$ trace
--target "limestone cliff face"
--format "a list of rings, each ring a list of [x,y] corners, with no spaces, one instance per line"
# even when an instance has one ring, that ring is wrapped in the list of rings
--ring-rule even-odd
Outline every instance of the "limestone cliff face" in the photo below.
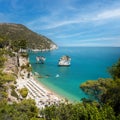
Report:
[[[47,50],[52,50],[57,48],[57,46],[53,41],[46,37],[42,35],[36,33],[29,29],[23,25],[21,24],[5,23],[1,23],[0,26],[0,36],[3,36],[8,37],[6,38],[12,41],[15,40],[26,40],[27,42],[27,47],[32,49]]]

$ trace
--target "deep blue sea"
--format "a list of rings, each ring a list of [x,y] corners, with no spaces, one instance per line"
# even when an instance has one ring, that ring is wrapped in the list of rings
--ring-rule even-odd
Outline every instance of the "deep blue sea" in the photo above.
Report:
[[[58,94],[68,99],[69,100],[76,101],[80,101],[81,98],[86,97],[86,96],[82,90],[80,88],[80,84],[88,80],[96,80],[101,77],[106,78],[110,77],[109,73],[107,71],[108,67],[112,66],[113,64],[117,62],[120,57],[120,47],[61,47],[58,49],[53,51],[45,52],[39,52],[29,53],[29,59],[33,69],[33,72],[37,72],[44,78],[39,78],[38,80],[47,87]],[[58,65],[58,61],[62,55],[67,55],[71,57],[71,66],[69,67],[59,67]],[[36,64],[36,56],[45,56],[46,58],[45,64]],[[56,77],[57,74],[59,74],[59,77]]]

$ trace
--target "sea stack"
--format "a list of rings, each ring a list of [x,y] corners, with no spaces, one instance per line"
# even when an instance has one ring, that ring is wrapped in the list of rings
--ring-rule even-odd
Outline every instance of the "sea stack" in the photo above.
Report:
[[[65,55],[66,56],[62,56],[59,61],[58,64],[58,66],[70,66],[71,64],[71,58],[69,56]]]

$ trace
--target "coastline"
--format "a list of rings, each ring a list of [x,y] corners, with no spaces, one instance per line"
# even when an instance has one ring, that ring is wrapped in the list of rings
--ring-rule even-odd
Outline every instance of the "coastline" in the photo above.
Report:
[[[36,75],[35,77],[34,73],[30,72],[30,76],[28,78],[28,71],[25,69],[22,70],[20,67],[23,65],[26,65],[29,61],[29,60],[20,56],[19,59],[20,66],[19,68],[18,77],[16,81],[17,81],[16,88],[17,86],[17,90],[18,90],[25,87],[28,89],[28,94],[26,98],[27,99],[34,99],[36,103],[36,106],[41,109],[42,108],[43,108],[47,105],[55,104],[59,104],[61,102],[65,102],[65,99],[61,96],[57,94],[53,91],[48,88],[37,80]],[[20,98],[22,97],[19,94]]]
[[[47,87],[42,83],[38,80],[37,79],[35,75],[34,74],[33,72],[32,74],[35,82],[41,86],[49,92],[57,97],[62,100],[66,99],[65,98],[55,92]]]
[[[31,73],[33,77],[35,82],[37,82],[37,84],[38,84],[44,88],[48,91],[56,96],[60,99],[64,101],[65,99],[65,97],[58,94],[49,88],[44,85],[43,83],[38,80],[35,74],[35,70],[34,72],[33,69]],[[31,66],[30,62],[29,57],[27,61],[29,62],[29,63]],[[58,49],[58,48],[59,47],[55,48]],[[35,50],[36,50],[36,49],[35,48]],[[40,51],[39,50],[39,52],[40,52]],[[38,72],[38,74],[39,74],[39,73]]]
[[[40,83],[44,88],[45,86],[45,89],[49,90],[51,92],[63,101],[66,101],[70,103],[75,103],[80,101],[76,98],[76,96],[73,96],[70,94],[61,89],[58,88],[51,84],[50,85],[48,81],[47,85],[46,82],[42,82],[44,81],[44,77],[42,81],[41,80],[36,78],[36,79],[39,85]],[[52,86],[51,87],[51,85],[52,85]]]

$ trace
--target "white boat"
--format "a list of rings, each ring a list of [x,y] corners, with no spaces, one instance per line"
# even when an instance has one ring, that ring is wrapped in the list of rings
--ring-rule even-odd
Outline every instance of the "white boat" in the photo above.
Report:
[[[70,66],[71,64],[71,58],[68,56],[62,56],[59,61],[58,64],[60,66]]]
[[[56,74],[56,78],[59,77],[59,74]]]
[[[38,72],[34,72],[34,75],[38,76],[40,74]]]

